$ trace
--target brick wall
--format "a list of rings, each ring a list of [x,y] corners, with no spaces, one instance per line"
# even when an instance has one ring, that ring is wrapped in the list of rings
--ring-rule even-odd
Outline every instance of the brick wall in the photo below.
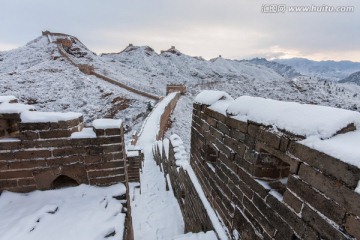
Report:
[[[144,160],[144,154],[142,149],[134,146],[127,146],[127,163],[128,177],[128,181],[131,182],[140,182],[140,171],[142,168],[142,164]]]
[[[170,185],[179,204],[184,219],[185,227],[185,233],[190,232],[196,233],[199,232],[205,232],[213,230],[213,226],[204,206],[186,170],[176,165],[174,148],[170,141],[169,152],[168,157],[165,152],[165,148],[161,147],[156,144],[153,150],[155,160],[164,174],[165,179],[170,179],[170,184],[166,181],[168,190]]]
[[[71,137],[72,133],[78,132],[82,130],[84,126],[82,116],[71,119],[67,121],[49,122],[37,122],[29,123],[21,121],[20,113],[0,114],[0,122],[11,122],[12,124],[9,131],[9,124],[5,125],[0,125],[0,132],[6,132],[8,133],[0,138],[0,190],[7,190],[17,192],[28,192],[37,189],[43,190],[57,187],[53,185],[63,179],[72,180],[74,184],[88,184],[102,186],[126,181],[126,157],[124,151],[124,146],[123,127],[119,126],[115,128],[98,129],[93,127],[94,132],[92,137],[83,137],[81,138]]]
[[[211,204],[223,220],[231,233],[235,230],[240,233],[242,239],[348,239],[352,237],[360,239],[360,195],[354,191],[357,184],[360,179],[360,169],[325,154],[309,148],[297,142],[301,137],[274,130],[253,122],[243,122],[212,110],[205,105],[194,104],[191,134],[191,164]]]
[[[163,138],[165,133],[169,127],[170,126],[170,122],[169,124],[171,114],[175,108],[178,101],[180,97],[180,93],[177,93],[176,95],[169,103],[165,108],[165,109],[161,116],[160,120],[160,124],[159,131],[156,137],[157,140],[159,140]]]

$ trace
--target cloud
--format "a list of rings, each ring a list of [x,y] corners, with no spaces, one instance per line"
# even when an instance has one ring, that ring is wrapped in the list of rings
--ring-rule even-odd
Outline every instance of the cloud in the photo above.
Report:
[[[238,0],[202,0],[194,1],[186,0],[178,1],[156,0],[143,1],[117,0],[80,0],[74,1],[66,0],[56,3],[44,0],[22,1],[6,1],[1,5],[4,10],[0,16],[0,39],[8,44],[20,46],[41,34],[40,30],[46,29],[75,35],[91,49],[96,52],[118,52],[130,43],[138,45],[149,45],[159,51],[173,45],[189,55],[200,55],[206,58],[214,57],[220,54],[229,58],[243,58],[257,55],[273,57],[307,56],[316,59],[348,59],[360,61],[360,46],[357,41],[360,37],[360,2],[353,0],[345,0],[340,2],[336,0],[291,0],[278,0],[277,4],[308,5],[350,5],[355,6],[355,13],[289,13],[267,14],[261,12],[262,5],[270,2],[263,0],[252,1]]]

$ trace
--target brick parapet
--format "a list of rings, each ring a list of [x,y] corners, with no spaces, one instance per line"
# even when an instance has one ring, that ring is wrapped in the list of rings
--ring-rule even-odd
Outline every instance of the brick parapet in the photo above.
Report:
[[[128,177],[128,181],[131,182],[140,182],[140,171],[141,171],[144,159],[144,154],[143,150],[136,147],[128,146],[127,151],[127,159]]]
[[[319,238],[334,239],[347,239],[353,237],[360,239],[359,230],[359,209],[360,195],[354,191],[360,179],[360,169],[316,150],[305,146],[297,141],[303,138],[253,122],[244,122],[217,112],[204,105],[194,104],[192,121],[191,138],[191,164],[210,202],[222,218],[231,232],[238,231],[244,239],[258,239],[265,238],[288,239],[298,238],[303,239],[315,239]]]
[[[185,225],[185,233],[192,232],[194,233],[199,232],[206,232],[214,229],[203,203],[188,173],[184,168],[177,166],[175,159],[175,154],[173,146],[170,141],[168,156],[165,152],[165,147],[160,148],[158,144],[155,144],[153,150],[154,159],[162,172],[163,172],[166,183],[167,189],[171,189],[173,191],[174,195],[178,202],[182,213]],[[169,183],[167,179],[171,180]]]
[[[64,175],[72,179],[78,184],[82,183],[101,186],[114,184],[120,182],[125,183],[127,178],[126,159],[124,144],[124,139],[123,126],[121,125],[112,128],[96,129],[94,126],[91,130],[94,132],[92,136],[88,136],[86,132],[79,133],[84,129],[83,116],[77,115],[65,121],[33,122],[21,122],[21,113],[11,114],[1,114],[0,121],[5,121],[14,120],[16,132],[9,132],[8,128],[9,124],[5,126],[0,125],[0,130],[7,133],[0,137],[0,190],[7,190],[17,192],[26,192],[38,189],[43,190],[53,188],[53,183],[59,176]],[[74,133],[81,135],[79,136],[71,135]]]
[[[180,97],[181,96],[179,92],[177,92],[175,97],[171,100],[165,108],[165,109],[160,118],[160,122],[159,131],[157,134],[156,139],[159,140],[163,138],[165,134],[165,133],[170,126],[171,125],[170,121],[170,117],[172,113],[175,108],[178,101],[179,101]]]

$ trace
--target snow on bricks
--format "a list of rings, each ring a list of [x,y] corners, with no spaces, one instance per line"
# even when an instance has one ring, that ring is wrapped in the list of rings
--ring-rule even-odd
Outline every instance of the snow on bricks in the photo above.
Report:
[[[182,152],[180,148],[184,146],[176,144],[176,140],[173,138],[174,141],[169,141],[169,145],[165,144],[161,141],[156,142],[153,147],[154,158],[163,173],[166,180],[167,189],[171,187],[178,202],[184,219],[185,227],[185,233],[191,232],[195,233],[200,232],[205,232],[213,230],[213,225],[200,198],[188,173],[184,168],[177,166],[185,164],[183,158],[177,155]],[[168,154],[164,153],[168,150]]]
[[[233,100],[224,92],[207,92],[199,94],[193,106],[190,162],[212,206],[218,213],[230,231],[240,233],[242,239],[292,239],[296,238],[305,239],[339,239],[360,238],[360,196],[359,192],[360,168],[360,154],[358,150],[360,123],[360,113],[333,108],[295,103],[283,102],[246,96]]]
[[[80,113],[36,112],[29,106],[5,102],[0,104],[0,109],[4,109],[4,104],[8,112],[0,111],[0,190],[7,190],[17,192],[28,192],[36,189],[45,190],[69,185],[87,184],[100,186],[126,182],[126,156],[124,152],[124,142],[122,120],[100,119],[94,121],[92,127],[84,128],[83,117]]]

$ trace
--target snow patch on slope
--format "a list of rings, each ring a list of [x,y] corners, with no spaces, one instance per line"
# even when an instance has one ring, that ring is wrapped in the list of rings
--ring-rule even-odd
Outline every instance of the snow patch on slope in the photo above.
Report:
[[[115,231],[116,235],[107,239],[116,239],[121,240],[123,237],[125,218],[125,214],[121,213],[122,207],[121,202],[112,197],[125,194],[127,188],[122,184],[117,184],[109,187],[97,187],[85,185],[57,190],[39,191],[35,191],[27,194],[15,193],[4,191],[0,197],[0,233],[1,239],[24,240],[53,239],[51,240],[77,239],[98,240]]]

